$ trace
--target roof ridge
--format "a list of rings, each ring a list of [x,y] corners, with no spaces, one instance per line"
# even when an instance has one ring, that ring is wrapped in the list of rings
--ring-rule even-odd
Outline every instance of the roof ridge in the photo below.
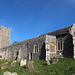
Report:
[[[46,33],[46,34],[55,32],[61,30],[65,29],[69,27],[72,27],[73,25],[70,26],[59,29],[57,29],[57,30]]]

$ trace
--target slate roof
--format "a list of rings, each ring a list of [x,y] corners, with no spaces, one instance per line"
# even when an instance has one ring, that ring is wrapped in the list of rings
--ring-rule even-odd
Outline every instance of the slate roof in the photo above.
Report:
[[[58,30],[47,33],[49,35],[55,35],[56,36],[65,34],[69,33],[69,31],[72,26],[72,25]]]

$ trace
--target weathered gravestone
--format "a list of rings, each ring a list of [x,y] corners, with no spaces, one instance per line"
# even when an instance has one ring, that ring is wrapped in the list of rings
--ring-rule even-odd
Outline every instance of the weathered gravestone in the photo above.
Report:
[[[10,75],[19,75],[15,72]]]
[[[1,64],[0,67],[0,69],[5,69],[6,68],[6,64]]]
[[[5,62],[5,64],[8,64],[8,62]]]
[[[12,62],[11,65],[11,67],[16,67],[16,62]]]
[[[50,65],[50,61],[48,59],[47,61],[47,65]]]
[[[32,62],[33,61],[29,61],[27,65],[28,69],[30,72],[34,72],[34,66]]]
[[[18,62],[16,61],[16,60],[12,62],[14,63]]]
[[[6,73],[5,71],[3,75],[11,75],[11,72],[6,71]]]
[[[48,55],[47,58],[47,65],[51,65],[50,64],[49,58],[50,59]]]
[[[22,66],[26,65],[26,59],[24,60],[22,59],[20,63],[20,66]]]
[[[52,64],[57,64],[59,61],[59,59],[53,59],[52,62]]]
[[[3,75],[19,75],[15,72],[11,73],[12,72],[7,71],[6,72],[5,71]]]
[[[3,61],[3,59],[0,59],[0,61]]]

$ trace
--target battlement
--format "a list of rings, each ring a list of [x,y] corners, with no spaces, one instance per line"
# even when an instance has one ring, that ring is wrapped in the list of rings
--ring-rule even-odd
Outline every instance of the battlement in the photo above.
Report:
[[[3,30],[10,31],[10,26],[9,28],[5,27],[1,24],[0,29]]]

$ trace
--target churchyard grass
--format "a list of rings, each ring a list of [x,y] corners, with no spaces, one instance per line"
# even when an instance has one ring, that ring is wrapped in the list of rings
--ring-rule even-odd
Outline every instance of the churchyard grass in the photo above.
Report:
[[[7,62],[8,62],[6,69],[4,69],[0,70],[0,75],[4,75],[2,74],[7,71],[13,72],[17,72],[18,74],[19,75],[71,75],[75,74],[75,59],[69,58],[59,58],[58,57],[59,61],[57,64],[52,64],[52,63],[49,65],[47,65],[47,62],[42,60],[32,60],[34,61],[33,66],[34,64],[35,71],[34,72],[30,72],[27,68],[27,64],[26,66],[20,66],[20,62],[18,62],[16,63],[16,67],[12,67],[10,66],[13,60],[10,61],[6,60],[0,61],[0,64]],[[51,59],[51,63],[52,61],[54,59]],[[57,59],[57,58],[53,58],[56,59]]]

